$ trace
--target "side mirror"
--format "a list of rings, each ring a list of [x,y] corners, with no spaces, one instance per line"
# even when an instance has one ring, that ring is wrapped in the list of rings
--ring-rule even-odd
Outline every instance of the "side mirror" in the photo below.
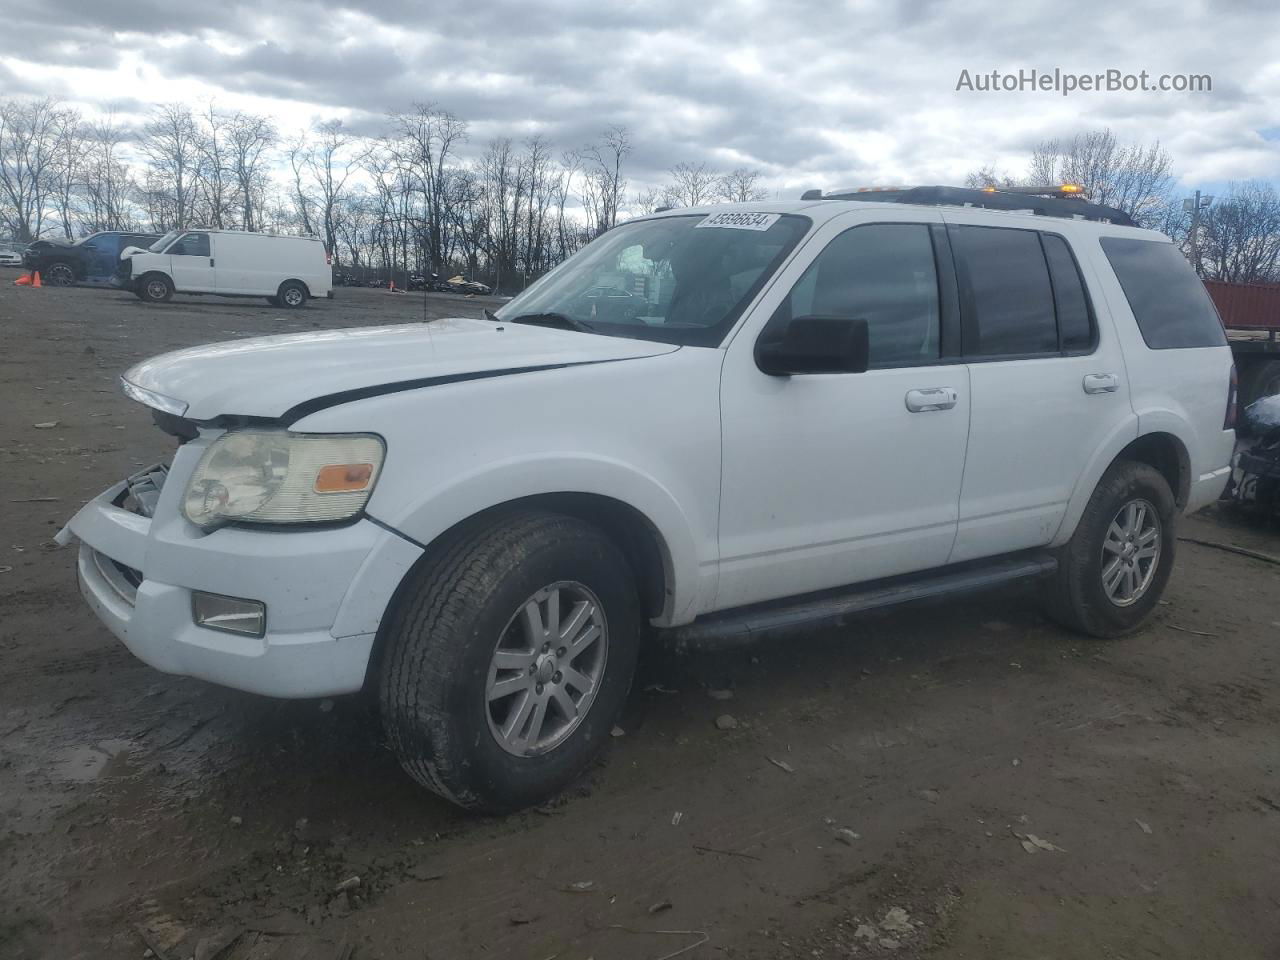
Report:
[[[869,329],[866,319],[818,316],[806,316],[792,319],[778,339],[758,342],[755,349],[756,362],[760,370],[771,376],[788,376],[796,374],[833,373],[861,373],[867,370],[869,362]]]

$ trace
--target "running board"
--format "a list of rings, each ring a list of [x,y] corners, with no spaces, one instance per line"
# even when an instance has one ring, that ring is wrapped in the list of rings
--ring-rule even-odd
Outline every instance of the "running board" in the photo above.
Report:
[[[763,635],[809,629],[838,623],[848,615],[919,600],[951,597],[995,587],[1016,581],[1050,576],[1057,571],[1057,558],[1047,552],[1033,552],[955,565],[924,573],[888,578],[856,586],[731,609],[707,615],[690,624],[668,631],[677,644],[748,643]]]

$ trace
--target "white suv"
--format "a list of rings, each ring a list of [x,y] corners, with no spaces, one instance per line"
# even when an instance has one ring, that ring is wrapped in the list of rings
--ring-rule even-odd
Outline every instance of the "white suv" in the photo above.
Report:
[[[463,806],[498,811],[542,801],[579,774],[610,733],[650,626],[701,640],[821,623],[867,607],[1030,577],[1043,578],[1048,609],[1064,624],[1095,637],[1119,636],[1144,624],[1166,584],[1175,552],[1174,519],[1220,496],[1234,443],[1232,355],[1204,289],[1167,237],[1127,225],[1123,214],[1080,201],[921,187],[893,193],[662,212],[613,229],[489,317],[228,342],[159,356],[128,371],[122,384],[179,443],[173,462],[145,470],[87,503],[63,532],[80,538],[79,577],[89,605],[136,655],[159,669],[278,697],[316,697],[376,689],[390,740],[410,775]]]

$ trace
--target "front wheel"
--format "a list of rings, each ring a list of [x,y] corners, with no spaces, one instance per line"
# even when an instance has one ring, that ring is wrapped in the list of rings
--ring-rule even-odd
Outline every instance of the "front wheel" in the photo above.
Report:
[[[439,553],[435,562],[412,574],[393,609],[379,679],[380,704],[388,737],[404,769],[418,782],[462,807],[500,813],[543,802],[577,778],[605,744],[631,686],[641,633],[641,612],[635,580],[626,559],[602,531],[576,518],[541,511],[509,515],[454,541]]]
[[[46,266],[42,276],[42,283],[49,286],[72,286],[76,281],[75,271],[70,263],[63,261],[54,261]]]
[[[147,302],[168,302],[174,294],[174,287],[172,281],[165,274],[153,273],[143,276],[137,283],[136,290],[141,299]]]
[[[1174,559],[1176,542],[1176,502],[1164,475],[1146,463],[1120,460],[1109,468],[1095,490],[1070,541],[1059,552],[1059,569],[1045,590],[1049,615],[1064,626],[1094,637],[1114,638],[1140,629],[1151,616],[1169,579]]]

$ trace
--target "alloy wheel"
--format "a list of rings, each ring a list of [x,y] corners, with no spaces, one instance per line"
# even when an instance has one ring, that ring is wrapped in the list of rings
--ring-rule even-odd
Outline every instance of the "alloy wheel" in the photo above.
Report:
[[[485,691],[489,730],[504,751],[522,757],[544,754],[559,745],[575,731],[589,711],[604,676],[608,650],[608,626],[600,601],[583,583],[562,580],[536,591],[511,617],[500,635],[489,668]]]
[[[1145,499],[1134,499],[1124,504],[1110,523],[1102,547],[1102,586],[1107,597],[1115,606],[1125,607],[1137,602],[1150,588],[1160,561],[1162,546],[1162,527],[1158,513],[1153,505]]]

